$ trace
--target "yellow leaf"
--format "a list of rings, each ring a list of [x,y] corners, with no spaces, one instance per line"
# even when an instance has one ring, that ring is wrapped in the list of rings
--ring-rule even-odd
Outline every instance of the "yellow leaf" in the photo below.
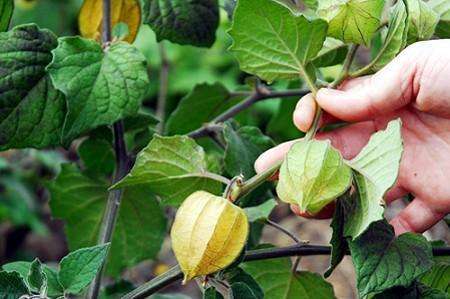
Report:
[[[197,191],[189,196],[183,203],[177,212],[171,232],[172,246],[176,257],[184,274],[184,282],[198,276],[211,274],[228,266],[238,257],[244,246],[248,236],[249,226],[247,218],[244,210],[225,199],[203,191]]]
[[[141,24],[141,9],[139,0],[112,0],[111,14],[112,22],[112,28],[117,24],[121,22],[127,24],[129,32],[129,35],[124,40],[131,43],[135,40],[138,31]],[[83,37],[99,40],[101,39],[103,13],[102,9],[103,7],[102,0],[85,0],[81,8],[79,15],[79,26],[80,32]]]

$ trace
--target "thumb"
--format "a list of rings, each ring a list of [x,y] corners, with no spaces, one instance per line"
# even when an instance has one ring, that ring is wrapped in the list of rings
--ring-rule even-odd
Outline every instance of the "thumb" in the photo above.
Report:
[[[417,65],[416,60],[413,56],[417,55],[416,47],[408,48],[377,73],[373,75],[349,80],[342,85],[339,90],[328,89],[326,88],[319,90],[316,99],[319,105],[328,113],[342,120],[351,122],[367,120],[371,120],[380,115],[392,112],[407,105],[413,100],[414,90],[414,79],[416,75]]]

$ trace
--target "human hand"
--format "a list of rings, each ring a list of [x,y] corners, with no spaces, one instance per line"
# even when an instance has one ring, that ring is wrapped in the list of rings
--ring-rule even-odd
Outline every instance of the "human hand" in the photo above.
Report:
[[[422,232],[428,229],[450,212],[450,44],[450,40],[437,40],[417,43],[408,47],[395,59],[376,74],[346,81],[337,90],[329,89],[320,89],[315,100],[325,112],[321,121],[323,125],[340,120],[355,123],[330,132],[317,134],[317,139],[330,139],[333,146],[340,150],[345,159],[351,159],[359,153],[374,132],[383,129],[390,120],[400,117],[403,123],[402,132],[404,143],[404,152],[400,166],[398,182],[386,195],[385,199],[388,204],[408,193],[414,194],[414,200],[391,221],[397,235],[408,231]],[[316,103],[312,95],[306,95],[298,104],[293,116],[294,123],[302,131],[306,132],[312,124],[316,108]],[[290,141],[269,150],[260,156],[255,164],[256,171],[261,172],[282,159],[295,141]],[[331,216],[333,208],[315,215],[320,218]],[[302,216],[307,216],[296,207],[292,206],[293,211]]]

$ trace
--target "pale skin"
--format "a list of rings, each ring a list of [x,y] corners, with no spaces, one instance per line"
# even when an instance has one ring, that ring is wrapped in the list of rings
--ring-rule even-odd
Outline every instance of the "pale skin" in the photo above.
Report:
[[[317,104],[324,110],[322,124],[342,121],[353,123],[345,127],[316,135],[320,139],[330,139],[334,147],[341,151],[344,158],[349,159],[356,156],[374,132],[385,128],[388,121],[400,117],[403,123],[402,134],[404,141],[404,152],[396,185],[386,194],[385,200],[388,204],[408,193],[414,195],[414,200],[410,203],[396,216],[391,221],[397,235],[408,231],[424,232],[435,224],[450,212],[450,40],[437,40],[416,43],[408,47],[386,66],[374,75],[348,80],[341,85],[338,90],[320,89],[315,100],[312,95],[308,95],[300,100],[293,115],[293,121],[299,130],[306,132],[312,124]],[[255,164],[256,172],[261,172],[284,157],[295,140],[280,145],[267,151],[259,157]],[[291,210],[302,216],[309,216],[294,206]]]

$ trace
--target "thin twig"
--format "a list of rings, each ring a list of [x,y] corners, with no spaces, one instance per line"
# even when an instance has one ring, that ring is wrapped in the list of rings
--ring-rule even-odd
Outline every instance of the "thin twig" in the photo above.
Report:
[[[159,44],[159,49],[161,60],[161,65],[159,77],[160,82],[159,86],[159,90],[156,109],[156,116],[160,121],[157,126],[157,131],[160,135],[164,132],[165,124],[166,102],[167,102],[168,88],[169,77],[170,63],[168,59],[165,47],[162,41]]]
[[[306,95],[308,91],[301,89],[297,89],[282,91],[271,91],[266,88],[261,89],[255,89],[255,91],[251,93],[245,92],[240,93],[237,95],[233,92],[232,96],[237,96],[247,95],[247,98],[241,102],[227,110],[218,116],[209,123],[189,133],[188,136],[192,138],[196,138],[207,137],[212,130],[212,128],[223,128],[217,125],[235,116],[250,107],[257,102],[268,99],[276,98],[299,97]]]
[[[266,220],[266,221],[268,225],[273,227],[278,230],[290,237],[296,244],[305,244],[308,242],[302,241],[299,239],[291,232],[287,229],[277,223],[272,221],[269,219]],[[300,260],[300,256],[297,256],[297,257],[294,262],[292,268],[292,272],[294,272],[297,270]]]
[[[304,256],[327,255],[331,254],[331,246],[307,245],[300,244],[281,248],[267,248],[249,251],[245,255],[244,262],[279,258],[297,256]],[[165,273],[142,285],[128,294],[124,295],[121,299],[140,299],[145,298],[155,293],[177,281],[182,279],[183,275],[178,265],[169,270]],[[450,256],[450,247],[443,247],[439,248],[433,248],[433,256]],[[347,252],[348,256],[351,253]]]
[[[99,235],[98,244],[103,244],[110,243],[112,239],[120,205],[122,196],[122,189],[110,191],[100,229]],[[129,160],[124,139],[124,126],[122,120],[113,124],[114,145],[116,160],[116,168],[113,179],[113,183],[117,182],[125,176],[129,169]],[[102,35],[103,43],[106,44],[111,41],[111,0],[103,0],[103,31]],[[98,272],[87,294],[86,298],[91,299],[97,299],[99,292],[104,269],[104,264]]]

